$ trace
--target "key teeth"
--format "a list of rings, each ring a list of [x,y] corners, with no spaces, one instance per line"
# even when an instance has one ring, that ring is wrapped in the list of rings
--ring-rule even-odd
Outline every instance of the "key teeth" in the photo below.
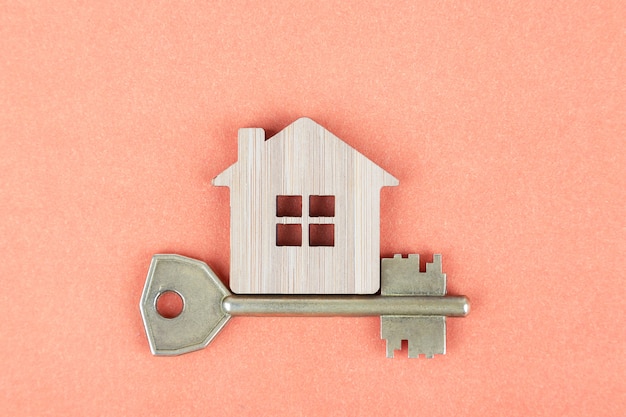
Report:
[[[446,352],[434,352],[430,350],[426,351],[419,349],[419,343],[415,343],[415,341],[409,341],[409,349],[408,358],[420,358],[422,357],[428,359],[433,359],[436,354],[443,354]]]
[[[446,294],[446,275],[442,270],[442,258],[441,254],[434,254],[432,262],[426,263],[426,267],[424,272],[420,272],[420,256],[417,254],[410,254],[404,259],[401,254],[396,254],[391,258],[383,258],[381,261],[381,295],[425,295],[442,296]]]
[[[409,347],[408,358],[419,358],[423,355],[424,358],[428,359],[432,359],[437,354],[443,354],[446,352],[435,352],[429,349],[419,349],[422,347],[419,340],[412,339],[408,341]]]
[[[408,340],[408,358],[420,358],[433,359],[436,354],[444,354],[445,352],[422,351],[418,350],[420,345],[418,341],[412,340]],[[396,350],[402,350],[402,339],[386,339],[386,358],[394,358]]]
[[[426,272],[432,272],[441,274],[442,272],[442,258],[441,254],[434,254],[433,257],[433,262],[431,263],[426,263]]]
[[[394,358],[394,351],[396,350],[400,350],[401,348],[401,339],[386,339],[386,354],[387,358]]]

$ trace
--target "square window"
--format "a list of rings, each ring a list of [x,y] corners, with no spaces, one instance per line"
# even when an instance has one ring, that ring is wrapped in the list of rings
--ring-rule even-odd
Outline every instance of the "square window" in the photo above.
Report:
[[[309,198],[309,216],[314,217],[334,217],[335,213],[335,196],[310,195]]]
[[[309,246],[327,246],[334,247],[334,224],[309,224]]]
[[[277,224],[276,235],[276,246],[302,246],[302,228],[301,224]]]
[[[278,195],[276,199],[276,217],[302,217],[302,196],[282,195]]]

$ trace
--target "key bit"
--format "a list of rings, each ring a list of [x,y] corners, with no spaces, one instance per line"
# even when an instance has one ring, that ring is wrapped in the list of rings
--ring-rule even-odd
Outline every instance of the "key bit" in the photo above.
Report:
[[[441,255],[435,253],[432,263],[427,263],[425,272],[420,272],[420,256],[412,253],[405,259],[399,253],[392,258],[384,258],[381,262],[381,294],[392,297],[413,295],[426,296],[446,296],[446,275],[442,272]],[[423,354],[428,358],[432,358],[436,354],[445,354],[446,346],[446,319],[444,315],[434,315],[430,317],[421,317],[398,315],[382,315],[381,320],[381,337],[387,341],[387,357],[393,358],[395,350],[400,349],[402,340],[408,340],[408,356],[413,358]]]
[[[417,358],[420,354],[424,354],[426,358],[433,358],[435,354],[445,354],[446,336],[446,316],[415,317],[413,316],[385,315],[381,317],[381,337],[387,341],[387,358],[394,358],[394,351],[401,349],[401,344],[402,340],[408,340],[408,358]]]
[[[433,344],[432,340],[441,342],[431,334],[439,334],[443,322],[444,342],[445,352],[445,316],[465,317],[469,312],[469,300],[465,297],[406,295],[399,294],[387,295],[306,295],[302,296],[286,295],[233,295],[222,283],[215,273],[204,262],[177,255],[155,255],[152,260],[140,304],[140,308],[151,351],[155,355],[177,355],[201,349],[207,346],[226,324],[232,315],[264,316],[381,316],[382,336],[388,340],[388,357],[390,345],[395,350],[404,338],[410,340],[409,355],[443,353],[440,345]],[[157,299],[168,290],[177,293],[183,300],[182,312],[176,318],[164,318],[157,310]],[[388,264],[390,268],[404,268],[395,264]]]

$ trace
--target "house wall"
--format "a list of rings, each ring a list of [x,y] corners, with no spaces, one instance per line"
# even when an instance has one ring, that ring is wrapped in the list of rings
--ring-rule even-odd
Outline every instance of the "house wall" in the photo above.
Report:
[[[369,294],[378,291],[380,283],[379,223],[380,219],[380,188],[385,185],[397,185],[397,180],[310,119],[299,119],[265,143],[262,129],[241,129],[239,135],[239,160],[221,181],[231,183],[231,269],[230,286],[235,293],[322,294]],[[308,237],[308,226],[312,223],[333,223],[334,229],[334,247],[310,247]],[[309,217],[309,195],[335,195],[335,217]],[[302,224],[302,246],[276,246],[276,224]],[[278,195],[302,195],[302,217],[276,217],[276,199]]]

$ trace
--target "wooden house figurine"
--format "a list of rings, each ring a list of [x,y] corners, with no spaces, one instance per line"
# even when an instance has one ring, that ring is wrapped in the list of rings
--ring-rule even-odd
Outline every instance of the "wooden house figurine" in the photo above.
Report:
[[[213,180],[213,185],[230,187],[231,235],[230,285],[233,292],[244,294],[369,294],[377,292],[380,286],[380,191],[383,186],[396,186],[400,181],[311,119],[300,118],[268,140],[263,129],[257,128],[240,129],[238,135],[238,160]]]

